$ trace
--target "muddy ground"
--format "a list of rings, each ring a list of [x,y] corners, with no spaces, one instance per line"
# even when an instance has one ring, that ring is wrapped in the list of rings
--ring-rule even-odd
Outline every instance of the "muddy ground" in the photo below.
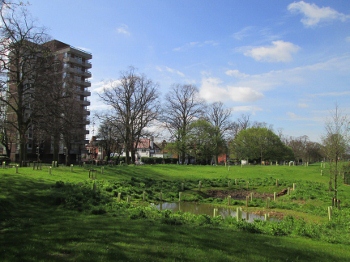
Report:
[[[221,198],[223,199],[229,197],[227,196],[231,196],[232,199],[241,200],[245,200],[247,195],[248,196],[250,196],[252,192],[253,193],[253,197],[262,199],[266,199],[268,197],[273,198],[273,194],[267,193],[260,193],[252,191],[246,190],[210,190],[205,192],[209,195],[209,197],[217,198]]]
[[[270,199],[273,199],[274,195],[270,193],[262,193],[246,190],[209,190],[205,193],[210,197],[217,198],[221,198],[223,199],[229,197],[227,196],[231,196],[232,199],[241,200],[246,200],[246,197],[251,195],[252,192],[254,198],[267,199],[267,197],[270,197]],[[283,219],[284,215],[283,213],[274,211],[270,210],[272,211],[269,211],[270,216],[275,217],[279,219]],[[262,211],[258,210],[252,213],[262,216],[266,213],[266,210]],[[278,196],[276,197],[284,195],[287,193],[287,189],[284,189],[276,195]]]

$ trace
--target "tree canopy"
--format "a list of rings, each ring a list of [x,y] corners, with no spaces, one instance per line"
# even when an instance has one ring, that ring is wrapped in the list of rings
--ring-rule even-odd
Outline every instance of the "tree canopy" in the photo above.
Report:
[[[247,159],[260,161],[271,160],[275,160],[279,161],[284,160],[295,160],[291,149],[284,145],[278,136],[271,130],[267,128],[263,127],[253,127],[240,131],[231,144],[231,149],[237,159]]]

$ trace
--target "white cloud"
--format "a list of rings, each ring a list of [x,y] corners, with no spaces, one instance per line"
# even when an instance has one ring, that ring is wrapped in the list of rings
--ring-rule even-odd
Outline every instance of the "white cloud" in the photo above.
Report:
[[[344,91],[340,92],[330,92],[322,93],[314,94],[311,96],[317,97],[315,96],[323,97],[327,96],[328,97],[346,96],[349,96],[350,95],[350,91]]]
[[[298,106],[300,108],[307,108],[310,106],[308,104],[304,103],[299,103]]]
[[[287,116],[292,119],[295,119],[299,117],[294,113],[292,112],[287,112]]]
[[[278,41],[273,41],[271,46],[264,46],[251,48],[243,53],[245,54],[243,55],[249,56],[258,61],[275,62],[288,62],[292,60],[292,54],[297,52],[300,48],[292,43],[280,40]]]
[[[308,125],[312,124],[311,123],[311,122],[318,121],[315,117],[304,117],[296,114],[292,112],[287,112],[286,114],[289,118],[289,120],[298,121],[308,121]],[[323,120],[324,122],[324,119]]]
[[[249,76],[248,74],[242,73],[238,70],[227,70],[225,73],[226,75],[235,77],[236,78],[244,78]]]
[[[178,70],[165,66],[166,67],[157,66],[156,69],[160,72],[164,72],[164,71],[168,72],[172,74],[176,74],[181,77],[185,77],[185,74],[182,72]]]
[[[245,27],[239,31],[233,34],[233,37],[237,40],[241,40],[247,37],[251,34],[252,34],[253,27],[252,26],[249,26]]]
[[[301,22],[305,25],[303,26],[310,27],[315,26],[319,23],[324,21],[337,20],[344,21],[350,18],[350,16],[339,12],[329,7],[319,7],[315,4],[310,4],[303,1],[298,1],[300,2],[295,2],[288,5],[288,10],[293,13],[300,13],[304,16],[301,20]]]
[[[217,101],[224,101],[245,102],[252,102],[260,99],[264,96],[262,93],[250,87],[234,86],[222,86],[222,81],[217,78],[212,78],[203,78],[202,83],[200,89],[200,93],[201,97],[208,101],[212,102]]]
[[[174,73],[182,77],[185,77],[185,74],[177,70],[167,67],[166,66],[166,71],[172,73]]]
[[[117,86],[121,84],[121,81],[119,80],[112,80],[108,81],[101,81],[96,83],[92,83],[92,91],[96,93],[101,93],[106,89],[111,89],[113,87]]]
[[[259,107],[253,106],[247,105],[249,106],[237,106],[232,108],[233,112],[233,113],[244,112],[251,112],[254,116],[257,111],[263,111],[263,109]]]
[[[129,29],[127,25],[123,24],[121,25],[117,28],[116,27],[116,32],[119,34],[121,34],[129,36],[132,34],[129,32]]]
[[[346,76],[348,71],[350,70],[350,54],[345,54],[345,55],[333,58],[328,60],[313,64],[280,70],[273,70],[265,73],[257,74],[247,74],[238,70],[225,70],[226,75],[237,77],[231,81],[236,80],[235,85],[238,86],[244,86],[253,87],[261,92],[270,90],[280,86],[281,87],[293,86],[295,87],[304,85],[308,82],[313,82],[321,76],[319,75],[332,74],[333,71],[338,74],[342,74]],[[313,90],[316,95],[318,91]],[[312,90],[308,90],[310,94]]]

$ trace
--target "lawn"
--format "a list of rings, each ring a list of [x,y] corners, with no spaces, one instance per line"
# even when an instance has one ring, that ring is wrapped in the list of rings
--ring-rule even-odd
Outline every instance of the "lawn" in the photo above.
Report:
[[[43,166],[41,170],[34,170],[30,167],[18,169],[18,174],[15,168],[0,169],[0,261],[346,261],[350,259],[349,236],[349,202],[350,190],[349,186],[341,184],[339,188],[339,197],[342,201],[342,210],[334,210],[334,218],[330,223],[327,218],[327,210],[333,193],[327,190],[329,179],[328,168],[324,169],[321,177],[321,168],[319,164],[307,166],[230,166],[183,166],[171,165],[94,167],[96,180],[89,179],[89,167],[65,167],[51,168],[51,175],[48,166]],[[171,213],[152,209],[145,203],[160,201],[158,192],[162,192],[165,202],[177,196],[184,182],[184,196],[203,202],[210,201],[218,205],[227,205],[226,199],[206,199],[206,190],[244,190],[258,192],[264,191],[273,192],[296,184],[296,190],[289,195],[281,196],[267,211],[286,212],[286,219],[279,223],[261,221],[250,225],[245,222],[185,214]],[[244,209],[258,209],[266,211],[265,201],[257,199],[251,202],[249,207],[245,207],[245,201],[235,201],[233,208],[240,206]],[[123,192],[122,200],[117,202],[117,192]],[[142,200],[143,192],[147,192],[147,202]],[[129,204],[126,200],[128,195],[133,197]],[[203,186],[199,192],[198,181],[202,182]]]

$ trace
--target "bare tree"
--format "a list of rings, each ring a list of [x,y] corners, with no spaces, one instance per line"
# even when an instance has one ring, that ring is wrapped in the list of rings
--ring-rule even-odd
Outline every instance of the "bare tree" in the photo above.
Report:
[[[304,135],[304,136],[297,137],[293,137],[285,138],[284,140],[285,144],[291,148],[294,154],[295,158],[295,159],[298,163],[301,159],[302,162],[307,161],[307,146],[310,142],[308,136]]]
[[[37,27],[31,19],[25,7],[22,3],[16,4],[2,1],[0,9],[0,71],[1,75],[0,90],[1,93],[0,100],[7,108],[7,123],[13,127],[17,132],[20,146],[19,149],[19,161],[25,160],[26,156],[27,143],[26,132],[30,128],[32,123],[31,119],[35,118],[37,112],[30,107],[35,98],[35,94],[34,90],[40,85],[40,77],[49,69],[52,55],[49,49],[41,45],[48,40],[48,36],[43,28]]]
[[[237,121],[233,122],[231,128],[231,137],[233,141],[240,131],[245,130],[250,127],[251,127],[250,115],[246,115],[242,114],[240,118],[237,119]]]
[[[53,160],[58,161],[59,159],[59,142],[61,139],[62,132],[64,128],[62,119],[65,117],[64,111],[67,106],[64,100],[72,96],[72,89],[67,88],[67,86],[63,84],[66,80],[62,76],[63,65],[60,61],[53,59],[52,62],[52,74],[48,74],[42,81],[41,88],[36,88],[36,99],[33,103],[33,106],[37,112],[36,117],[31,120],[34,127],[35,140],[38,145],[43,145],[46,140],[51,142],[47,144],[52,144],[53,148]],[[72,114],[75,111],[71,111],[68,113]]]
[[[97,136],[99,139],[98,144],[99,142],[100,147],[102,147],[105,152],[107,157],[107,161],[111,160],[110,159],[111,153],[115,154],[116,153],[118,158],[121,155],[122,147],[121,142],[122,140],[117,128],[115,128],[113,124],[108,122],[109,121],[104,121],[100,126],[98,130],[98,134]]]
[[[330,162],[331,167],[330,172],[331,170],[330,183],[330,188],[332,185],[332,180],[333,178],[334,193],[334,197],[336,200],[338,196],[337,192],[338,188],[338,177],[340,169],[340,161],[342,160],[342,156],[346,151],[347,147],[349,143],[349,134],[350,126],[348,117],[340,112],[337,104],[334,109],[331,113],[331,116],[327,120],[325,124],[325,134],[322,139],[324,147],[325,153]]]
[[[187,141],[188,137],[189,127],[192,122],[196,120],[203,114],[203,110],[204,102],[199,97],[198,89],[192,85],[185,85],[175,84],[167,94],[165,98],[166,102],[163,106],[162,113],[162,120],[165,124],[171,135],[171,138],[174,140],[176,148],[180,158],[181,163],[184,165],[188,149],[188,145]]]
[[[131,155],[131,162],[135,163],[135,154],[139,139],[143,137],[151,135],[151,131],[147,129],[158,117],[160,106],[158,100],[158,85],[143,75],[139,75],[135,73],[135,69],[131,67],[128,71],[122,72],[119,81],[112,83],[109,89],[105,88],[100,96],[102,101],[111,108],[112,112],[100,116],[101,119],[110,123],[113,127],[117,129],[122,137],[126,155],[126,161],[128,165],[130,162],[130,153]]]
[[[207,117],[208,121],[212,124],[215,130],[214,141],[213,140],[214,150],[213,148],[215,164],[219,163],[218,162],[218,158],[220,154],[225,153],[226,146],[224,142],[225,138],[227,138],[229,130],[232,130],[232,123],[230,120],[232,109],[228,108],[224,108],[223,102],[213,102],[208,108],[207,113]]]

